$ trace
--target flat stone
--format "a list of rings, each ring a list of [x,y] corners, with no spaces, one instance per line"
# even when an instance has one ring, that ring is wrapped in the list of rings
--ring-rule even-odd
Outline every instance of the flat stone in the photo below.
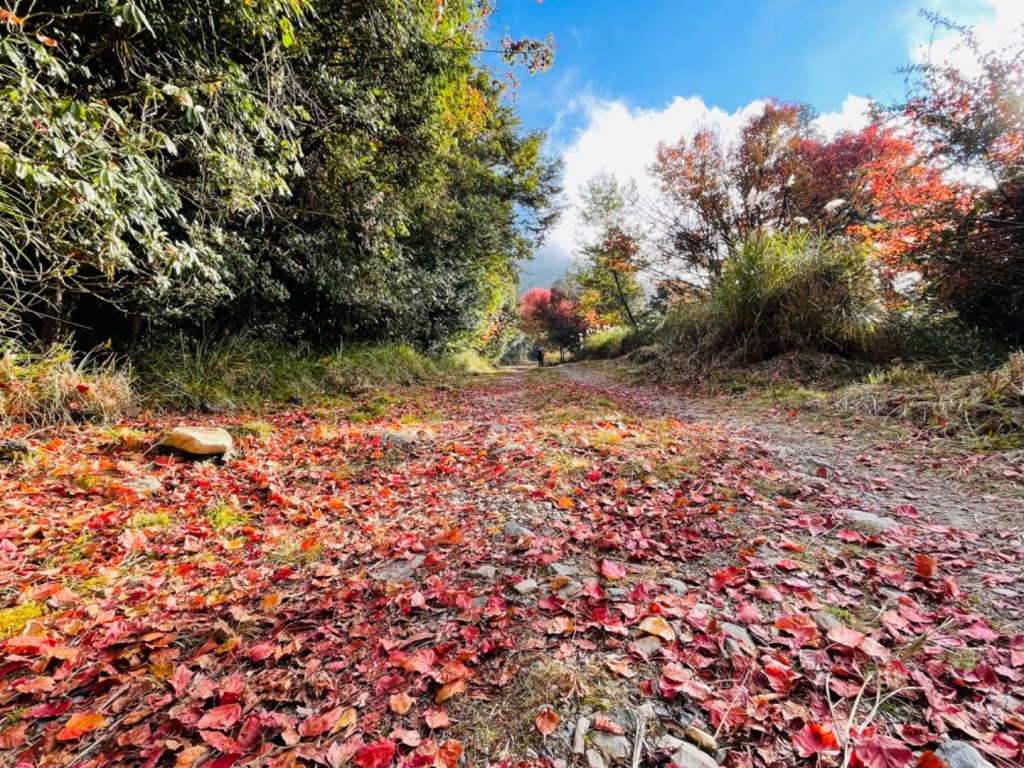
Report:
[[[685,743],[680,739],[670,734],[666,733],[661,735],[655,743],[655,748],[660,751],[674,752]]]
[[[222,455],[230,453],[233,447],[233,440],[231,436],[226,430],[219,428],[193,427],[177,427],[167,431],[161,441],[162,445],[178,450],[191,455],[201,456]]]
[[[935,756],[941,759],[951,768],[995,768],[993,764],[984,758],[974,747],[967,743],[946,739],[935,751]]]
[[[834,627],[844,624],[838,617],[824,610],[820,610],[812,613],[812,617],[816,625],[821,632],[826,633]]]
[[[578,573],[578,569],[574,566],[562,563],[554,563],[549,566],[553,573],[563,576],[576,576]]]
[[[489,579],[495,578],[497,574],[497,569],[491,565],[483,565],[471,572],[472,574],[482,578]]]
[[[586,749],[586,757],[588,768],[606,768],[606,764],[600,753],[594,749]]]
[[[894,528],[901,523],[891,518],[883,517],[871,512],[849,508],[844,508],[837,511],[856,523],[866,524],[880,529],[887,530]]]
[[[586,743],[585,738],[590,726],[590,720],[586,717],[581,716],[576,721],[572,744],[572,752],[576,755],[583,755],[586,749]]]
[[[634,709],[623,707],[616,707],[611,709],[607,712],[607,716],[609,717],[628,732],[632,733],[636,731],[638,720],[638,712]]]
[[[670,759],[670,764],[678,768],[718,768],[718,762],[710,756],[693,745],[682,743]]]
[[[525,579],[515,584],[513,588],[521,595],[527,595],[537,590],[538,584],[535,579],[529,578],[531,579]]]
[[[415,449],[422,441],[422,437],[417,433],[411,431],[391,430],[374,430],[367,433],[372,437],[378,438],[381,443],[388,447],[408,451]]]
[[[756,651],[756,646],[752,638],[747,630],[739,625],[727,622],[721,622],[719,625],[720,629],[731,639],[736,643],[737,649],[749,655]]]
[[[509,521],[505,525],[503,530],[506,536],[517,538],[531,538],[535,537],[535,533],[529,528],[513,521]]]
[[[631,744],[628,738],[623,735],[614,734],[603,731],[595,731],[591,737],[591,741],[594,745],[608,756],[619,759],[624,759],[631,755]]]
[[[570,600],[582,594],[583,590],[583,585],[579,582],[575,580],[570,580],[558,589],[557,593],[560,598],[564,600]]]
[[[403,582],[411,578],[414,574],[415,570],[419,568],[425,560],[425,556],[421,555],[416,555],[408,560],[396,560],[382,565],[369,573],[370,577],[375,580],[390,582]]]
[[[648,657],[660,651],[663,643],[659,637],[651,635],[647,635],[637,639],[634,644],[644,657]]]
[[[671,590],[675,594],[681,596],[686,596],[689,591],[688,585],[681,581],[673,578],[665,578],[661,582]]]

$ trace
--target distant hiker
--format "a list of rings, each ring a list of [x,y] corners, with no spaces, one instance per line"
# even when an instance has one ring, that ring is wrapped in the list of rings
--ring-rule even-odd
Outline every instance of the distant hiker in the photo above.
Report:
[[[545,354],[544,349],[538,346],[533,353],[533,357],[536,359],[539,366],[543,368],[544,362],[544,356]]]

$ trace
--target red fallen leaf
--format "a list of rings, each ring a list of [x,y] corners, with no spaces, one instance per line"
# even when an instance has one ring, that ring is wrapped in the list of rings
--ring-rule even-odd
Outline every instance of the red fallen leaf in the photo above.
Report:
[[[790,571],[802,570],[804,566],[800,563],[791,559],[781,559],[776,562],[776,567],[781,570]]]
[[[610,580],[616,580],[625,578],[626,574],[626,570],[623,564],[612,561],[603,558],[600,564],[600,572],[603,577]]]
[[[57,739],[62,741],[75,740],[79,739],[84,734],[102,727],[105,723],[106,719],[102,714],[96,713],[80,713],[71,716],[67,722],[57,735]]]
[[[751,601],[741,600],[737,607],[736,618],[740,621],[746,624],[757,624],[761,623],[762,619],[755,606]]]
[[[838,740],[830,728],[809,721],[799,732],[792,737],[792,742],[796,748],[799,755],[805,758],[820,754],[837,754],[840,750]]]
[[[599,480],[602,475],[601,471],[597,470],[591,470],[587,475],[589,482],[595,482]]]
[[[463,751],[461,743],[454,739],[447,739],[438,751],[435,760],[434,765],[440,768],[456,768]]]
[[[557,713],[549,706],[545,706],[537,715],[535,719],[535,725],[538,731],[545,737],[551,735],[557,727],[560,719]]]
[[[999,639],[1000,634],[989,628],[983,619],[978,618],[974,623],[959,630],[959,634],[968,636],[984,642],[993,642]]]
[[[902,768],[914,758],[910,749],[900,741],[884,735],[873,735],[856,741],[854,751],[853,766],[861,766],[865,768]]]
[[[774,691],[781,693],[787,693],[791,691],[798,676],[791,667],[779,661],[773,660],[766,663],[764,671],[768,679],[769,685]]]
[[[799,641],[801,645],[806,645],[816,640],[820,635],[816,625],[811,617],[805,614],[792,614],[794,615],[783,616],[776,620],[775,627],[794,636]]]
[[[241,717],[242,712],[240,704],[235,703],[218,706],[206,712],[205,712],[198,722],[197,727],[201,729],[226,730],[233,726]]]
[[[83,394],[88,392],[90,389],[90,385],[86,383],[78,383],[75,388],[78,392]]]
[[[780,591],[775,587],[771,585],[766,585],[754,590],[752,595],[765,602],[774,603],[782,602],[783,597]]]
[[[917,762],[917,768],[949,768],[948,764],[940,758],[935,755],[931,750],[927,750],[922,753]]]
[[[424,720],[430,729],[436,730],[448,728],[450,724],[449,717],[444,709],[431,709],[424,712]]]
[[[405,692],[390,695],[389,702],[389,707],[395,714],[402,715],[406,714],[412,706],[414,700]]]
[[[44,702],[29,709],[26,714],[29,718],[45,718],[59,716],[65,713],[71,708],[72,704],[71,700],[67,699],[54,702]]]
[[[343,706],[339,706],[319,715],[309,717],[301,723],[298,730],[300,735],[305,738],[314,738],[332,729],[348,708]]]
[[[353,757],[352,762],[359,768],[384,768],[391,764],[396,752],[396,745],[391,740],[383,739],[363,746]]]
[[[859,647],[865,639],[866,635],[842,625],[838,625],[829,629],[827,636],[831,642],[853,649]]]
[[[923,579],[931,579],[934,575],[936,570],[937,562],[936,558],[928,555],[920,554],[915,555],[915,571],[917,576]]]
[[[618,735],[623,735],[625,732],[624,728],[612,719],[604,715],[598,715],[595,720],[594,725],[595,729]]]

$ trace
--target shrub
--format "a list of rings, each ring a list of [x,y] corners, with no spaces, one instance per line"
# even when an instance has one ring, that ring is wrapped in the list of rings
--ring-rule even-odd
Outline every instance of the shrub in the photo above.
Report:
[[[639,329],[623,326],[618,326],[604,329],[587,335],[584,340],[580,353],[580,359],[611,359],[620,357],[641,347],[650,342],[651,338],[651,329],[643,326]]]
[[[792,233],[750,238],[727,258],[722,278],[712,292],[712,307],[719,344],[741,349],[747,359],[765,359],[783,352],[809,349],[827,352],[852,352],[861,347],[874,330],[881,316],[881,292],[866,249],[844,240]]]

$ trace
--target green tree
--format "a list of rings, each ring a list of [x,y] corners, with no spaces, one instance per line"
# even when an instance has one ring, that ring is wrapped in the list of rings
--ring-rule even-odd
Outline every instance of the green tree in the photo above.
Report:
[[[637,328],[644,303],[645,292],[636,275],[645,264],[642,253],[643,234],[630,215],[636,206],[637,196],[635,183],[620,185],[613,176],[602,173],[589,180],[581,189],[581,220],[588,230],[581,245],[575,269],[570,272],[569,281],[572,291],[577,294],[584,311],[592,313],[596,323],[607,325],[623,325],[627,322]]]

